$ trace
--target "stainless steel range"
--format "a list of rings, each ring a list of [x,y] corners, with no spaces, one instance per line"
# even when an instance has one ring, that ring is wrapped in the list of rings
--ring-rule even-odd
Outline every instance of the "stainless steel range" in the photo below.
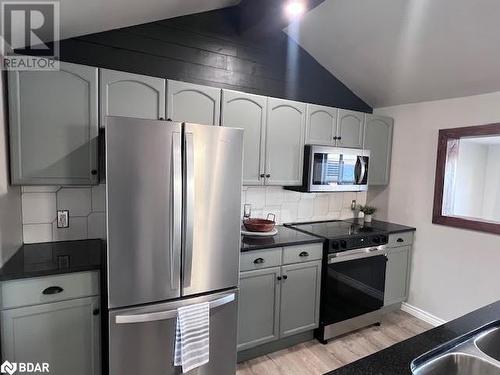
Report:
[[[323,263],[320,320],[320,325],[315,334],[316,338],[324,344],[329,339],[380,321],[384,298],[386,266],[387,259],[386,252],[386,245],[388,241],[388,233],[370,226],[365,226],[345,221],[324,221],[316,222],[286,224],[287,226],[300,231],[320,237],[325,239]]]

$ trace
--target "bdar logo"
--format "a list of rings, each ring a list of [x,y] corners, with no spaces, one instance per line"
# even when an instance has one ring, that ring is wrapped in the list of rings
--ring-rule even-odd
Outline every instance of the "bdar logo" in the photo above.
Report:
[[[13,375],[17,370],[17,364],[15,363],[10,363],[9,361],[5,361],[0,367],[0,372],[3,373],[7,373],[11,375]]]

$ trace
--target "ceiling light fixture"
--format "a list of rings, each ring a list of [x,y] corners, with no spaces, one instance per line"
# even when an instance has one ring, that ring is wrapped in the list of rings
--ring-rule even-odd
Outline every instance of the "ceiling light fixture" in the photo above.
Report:
[[[295,0],[290,0],[285,6],[285,11],[286,15],[290,18],[297,18],[303,14],[305,14],[304,13],[306,9],[305,5],[303,1]]]

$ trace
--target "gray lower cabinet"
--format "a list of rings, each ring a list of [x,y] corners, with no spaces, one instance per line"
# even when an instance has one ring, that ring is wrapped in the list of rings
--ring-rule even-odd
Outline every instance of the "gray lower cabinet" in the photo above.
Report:
[[[220,117],[221,89],[172,80],[167,80],[167,118],[173,121],[180,121],[187,122],[210,125],[220,125]]]
[[[3,360],[14,362],[48,362],[51,375],[97,375],[101,374],[100,312],[99,279],[97,271],[8,281],[1,283],[1,348]],[[57,293],[48,293],[49,288],[58,288]]]
[[[280,337],[284,337],[300,333],[318,327],[319,321],[319,306],[321,282],[321,261],[313,261],[304,263],[282,266],[282,273],[281,297],[280,320]]]
[[[97,142],[98,132],[98,69],[94,67],[61,62],[59,71],[8,71],[10,145],[11,155],[11,182],[15,185],[86,185],[98,183],[98,146]]]
[[[244,253],[241,257],[240,288],[238,324],[238,350],[240,351],[317,328],[319,323],[319,316],[321,277],[321,264],[322,244],[314,244],[270,249]]]
[[[222,90],[222,99],[221,122],[221,126],[243,128],[244,130],[243,180],[243,185],[262,185],[265,181],[265,135],[266,129],[267,99],[266,97],[229,90]]]
[[[119,116],[148,119],[161,119],[165,118],[165,110],[166,104],[165,100],[166,84],[165,79],[105,69],[100,69],[100,96],[101,118],[100,123],[101,127],[106,127],[106,116]]]
[[[369,176],[368,185],[386,185],[389,183],[393,135],[393,126],[394,120],[388,117],[368,114],[367,113],[366,118],[364,134],[364,143],[363,148],[371,151],[370,152]]]
[[[280,285],[278,279],[281,273],[280,267],[273,267],[260,270],[241,272],[240,277],[240,291],[239,304],[238,327],[238,350],[242,350],[272,341],[276,340],[279,336],[279,323]]]
[[[343,109],[339,109],[337,123],[337,147],[356,148],[363,148],[363,137],[365,118],[365,113]]]
[[[384,298],[384,306],[394,305],[406,301],[408,295],[411,261],[411,245],[413,237],[412,231],[407,233],[393,234],[389,235],[389,240],[387,254],[388,261],[386,267],[386,278]]]
[[[287,186],[300,185],[302,181],[303,157],[303,148],[305,141],[305,120],[306,104],[287,100],[272,98],[268,98],[266,142],[266,184],[270,185]]]

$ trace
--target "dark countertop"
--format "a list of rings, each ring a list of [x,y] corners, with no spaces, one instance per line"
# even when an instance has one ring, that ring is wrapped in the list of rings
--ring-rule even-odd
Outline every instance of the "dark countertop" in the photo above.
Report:
[[[278,232],[275,236],[267,237],[254,237],[242,236],[241,245],[241,252],[277,247],[314,243],[322,243],[323,239],[294,230],[280,225],[281,226],[275,226]]]
[[[417,357],[451,340],[491,322],[496,321],[500,319],[500,300],[498,302],[488,305],[464,316],[440,326],[366,357],[355,362],[328,373],[330,375],[392,375],[411,374],[410,365],[411,361]]]
[[[51,275],[56,274],[95,270],[101,269],[103,250],[103,240],[94,239],[89,240],[68,241],[30,244],[25,244],[8,260],[0,270],[0,281]]]
[[[416,231],[416,228],[398,224],[391,223],[383,221],[376,220],[372,220],[372,222],[364,224],[366,226],[370,226],[377,229],[388,232],[390,234],[405,232],[412,231]],[[351,222],[357,224],[363,224],[363,222],[363,220],[357,219],[348,219],[347,222]]]

